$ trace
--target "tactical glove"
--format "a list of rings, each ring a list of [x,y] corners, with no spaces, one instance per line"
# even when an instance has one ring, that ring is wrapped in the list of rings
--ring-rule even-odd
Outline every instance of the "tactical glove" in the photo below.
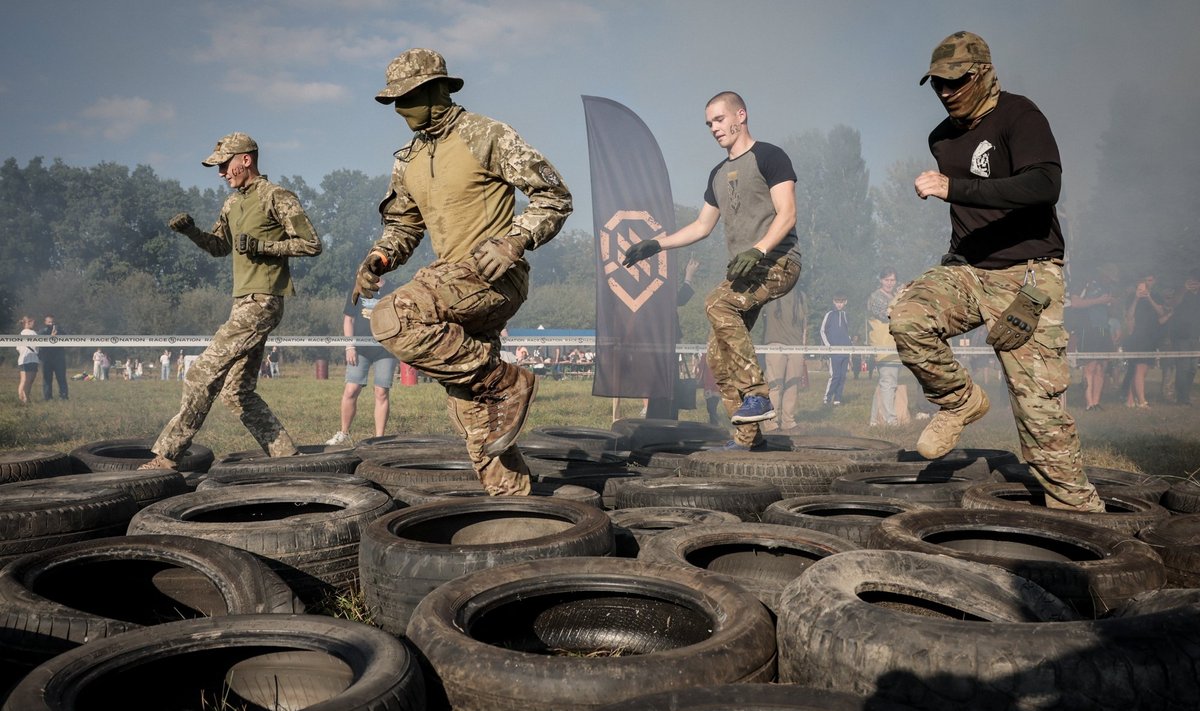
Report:
[[[248,234],[242,233],[237,236],[235,244],[235,249],[238,253],[243,254],[249,257],[256,257],[264,253],[263,247],[264,243],[258,239],[250,236]]]
[[[360,297],[371,298],[380,290],[380,276],[388,271],[388,258],[381,252],[373,249],[366,257],[358,269],[355,286],[352,292],[352,304],[357,304]]]
[[[193,218],[187,212],[183,212],[177,214],[169,220],[168,227],[173,231],[189,236],[194,233],[199,231],[196,227]]]
[[[630,267],[639,262],[654,256],[662,250],[661,244],[656,239],[649,239],[637,243],[630,246],[626,251],[625,257],[621,264],[625,267]]]
[[[523,256],[525,248],[516,234],[503,237],[492,237],[477,245],[472,254],[477,266],[477,270],[482,277],[489,282],[493,282],[497,280]]]
[[[998,351],[1010,351],[1020,347],[1029,341],[1036,329],[1040,315],[1050,304],[1050,297],[1030,284],[1026,284],[1018,292],[1014,300],[990,329],[986,342]]]
[[[748,276],[762,259],[765,257],[764,253],[756,248],[750,248],[736,255],[727,265],[727,279],[731,281]]]

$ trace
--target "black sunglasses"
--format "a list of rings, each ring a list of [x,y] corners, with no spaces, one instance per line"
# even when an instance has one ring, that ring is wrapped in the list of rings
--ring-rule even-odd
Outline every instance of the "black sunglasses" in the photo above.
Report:
[[[930,82],[934,90],[941,94],[944,88],[952,93],[956,92],[972,80],[975,75],[971,71],[956,79],[946,79],[939,77],[931,77]]]

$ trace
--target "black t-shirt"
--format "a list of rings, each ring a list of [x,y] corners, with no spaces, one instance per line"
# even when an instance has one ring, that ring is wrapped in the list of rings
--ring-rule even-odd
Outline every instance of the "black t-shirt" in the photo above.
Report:
[[[358,337],[371,337],[370,315],[381,297],[391,293],[395,288],[385,276],[381,289],[375,297],[369,298],[360,298],[357,305],[352,304],[352,290],[347,292],[343,315],[352,317],[353,329],[353,336]],[[358,355],[366,358],[373,362],[383,358],[394,358],[395,356],[381,346],[366,347],[360,346],[356,348]]]
[[[1020,95],[1000,92],[997,106],[971,130],[963,130],[946,118],[929,136],[929,146],[941,172],[950,178],[949,200],[952,231],[950,251],[965,258],[972,265],[991,269],[1008,267],[1030,259],[1063,258],[1064,241],[1055,208],[1061,183],[1061,164],[1058,147],[1045,117],[1033,102]]]

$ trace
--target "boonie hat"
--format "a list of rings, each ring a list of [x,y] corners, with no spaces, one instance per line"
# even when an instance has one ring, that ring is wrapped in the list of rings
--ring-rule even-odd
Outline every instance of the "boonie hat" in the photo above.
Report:
[[[407,51],[395,58],[389,65],[386,72],[386,86],[377,94],[376,99],[379,103],[387,104],[430,81],[438,79],[447,79],[451,93],[461,89],[464,83],[461,78],[448,76],[445,60],[437,51],[421,48],[415,48]]]
[[[242,132],[234,132],[223,137],[218,141],[211,155],[202,161],[202,165],[210,167],[223,163],[238,154],[258,152],[258,144],[247,134]]]
[[[950,80],[957,79],[967,73],[976,64],[991,64],[990,50],[986,42],[978,35],[965,31],[958,31],[942,40],[932,53],[929,69],[919,82],[921,86],[932,76]]]

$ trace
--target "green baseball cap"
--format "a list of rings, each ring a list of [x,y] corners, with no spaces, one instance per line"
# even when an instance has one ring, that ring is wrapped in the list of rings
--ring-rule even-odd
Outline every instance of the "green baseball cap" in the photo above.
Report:
[[[402,53],[389,64],[386,73],[386,86],[377,94],[376,99],[379,103],[388,104],[426,83],[438,79],[447,79],[451,93],[461,89],[464,83],[461,78],[448,76],[445,59],[438,52],[429,49],[415,48]]]
[[[258,152],[258,144],[247,134],[242,132],[234,132],[223,137],[218,141],[212,154],[202,161],[202,165],[210,167],[223,163],[238,154]]]
[[[933,51],[929,68],[918,84],[923,85],[932,76],[950,80],[958,79],[969,71],[977,64],[992,64],[990,50],[986,42],[978,35],[967,31],[958,31],[943,39]]]

